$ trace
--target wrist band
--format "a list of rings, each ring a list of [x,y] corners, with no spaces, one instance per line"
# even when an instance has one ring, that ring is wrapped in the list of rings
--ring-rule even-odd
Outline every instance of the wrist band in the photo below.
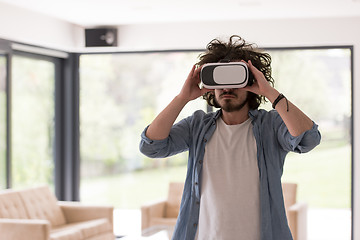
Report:
[[[285,98],[287,106],[287,111],[289,111],[289,107],[287,98],[282,94],[280,93],[276,99],[274,101],[272,105],[272,107],[274,110],[276,106],[281,99]]]

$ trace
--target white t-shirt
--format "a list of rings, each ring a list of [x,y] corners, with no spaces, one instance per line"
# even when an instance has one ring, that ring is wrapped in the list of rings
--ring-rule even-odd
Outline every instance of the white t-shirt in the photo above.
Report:
[[[220,117],[217,121],[217,127],[213,135],[206,146],[201,179],[201,194],[199,222],[197,236],[197,240],[209,240],[213,239],[220,240],[260,240],[260,225],[259,174],[257,158],[257,149],[250,118],[239,125],[227,125]]]

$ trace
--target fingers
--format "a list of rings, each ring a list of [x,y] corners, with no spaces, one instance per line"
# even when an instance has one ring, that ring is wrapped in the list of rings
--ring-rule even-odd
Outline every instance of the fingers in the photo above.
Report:
[[[200,75],[201,67],[198,67],[195,65],[194,64],[188,76],[188,79],[194,79],[198,80],[200,79]]]
[[[247,64],[247,65],[250,70],[254,76],[255,79],[253,80],[260,81],[258,80],[262,81],[261,80],[267,81],[266,80],[263,73],[252,64],[251,60],[248,60],[248,62],[243,61]]]
[[[193,65],[193,66],[188,76],[188,79],[193,77],[194,75],[195,70],[196,66],[197,65]]]
[[[260,70],[259,70],[254,66],[253,65],[251,61],[252,60],[248,60],[247,64],[250,69],[251,70],[253,74],[259,73],[260,72],[261,74]]]
[[[198,66],[194,72],[194,78],[195,76],[199,78],[200,78],[200,72],[202,68],[200,65],[199,68]]]

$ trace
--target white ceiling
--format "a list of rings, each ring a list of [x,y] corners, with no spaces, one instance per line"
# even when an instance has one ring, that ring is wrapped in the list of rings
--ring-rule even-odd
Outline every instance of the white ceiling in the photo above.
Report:
[[[85,27],[100,26],[108,26],[128,24],[174,22],[219,21],[249,19],[290,18],[329,17],[352,17],[356,16],[360,17],[360,0],[216,0],[135,0],[0,0],[3,3],[16,6],[47,15]]]

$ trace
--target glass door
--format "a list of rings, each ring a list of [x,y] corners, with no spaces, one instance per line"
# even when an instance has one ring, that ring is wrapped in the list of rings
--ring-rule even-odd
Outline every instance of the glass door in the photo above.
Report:
[[[54,165],[53,156],[54,134],[54,107],[55,67],[55,63],[44,58],[25,55],[14,55],[12,58],[12,103],[11,113],[12,119],[11,130],[12,136],[11,140],[12,148],[12,159],[11,164],[12,168],[12,187],[16,188],[20,188],[45,184],[53,188],[54,182]]]

